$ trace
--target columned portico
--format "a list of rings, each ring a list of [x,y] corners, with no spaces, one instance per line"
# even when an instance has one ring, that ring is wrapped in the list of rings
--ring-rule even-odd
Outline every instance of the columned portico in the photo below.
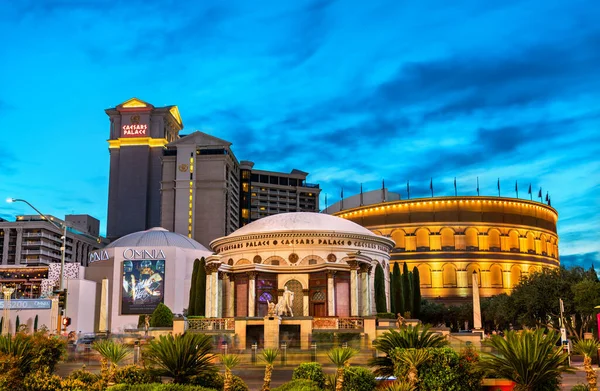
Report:
[[[257,272],[248,272],[247,274],[249,279],[248,288],[248,317],[252,317],[256,316],[256,282]]]
[[[328,308],[328,316],[336,316],[335,309],[335,291],[334,278],[336,271],[332,270],[327,271],[327,286]]]

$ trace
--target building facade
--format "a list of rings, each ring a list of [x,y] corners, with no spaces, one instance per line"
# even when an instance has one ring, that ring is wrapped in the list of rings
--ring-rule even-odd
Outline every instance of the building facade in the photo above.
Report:
[[[244,226],[230,235],[215,240],[210,244],[216,254],[206,259],[207,279],[206,316],[214,318],[234,318],[236,335],[239,339],[239,346],[245,346],[253,341],[260,341],[268,338],[263,320],[269,317],[269,303],[281,304],[285,295],[291,293],[290,312],[283,315],[282,324],[290,330],[298,327],[298,341],[302,341],[303,348],[307,348],[308,336],[315,328],[338,329],[340,323],[348,322],[348,330],[362,322],[359,318],[375,315],[375,269],[380,267],[384,276],[385,294],[384,299],[389,311],[389,274],[382,271],[389,268],[390,250],[395,246],[391,239],[376,234],[352,222],[325,214],[299,212],[280,214],[263,218]]]
[[[335,215],[356,223],[378,234],[392,238],[396,244],[391,257],[391,263],[406,262],[410,270],[415,266],[419,269],[422,296],[426,298],[439,299],[446,301],[461,300],[471,295],[472,287],[471,273],[477,272],[480,277],[479,282],[481,296],[488,296],[510,292],[515,285],[532,273],[559,267],[557,224],[558,214],[554,208],[538,202],[504,197],[441,197],[385,202],[342,210]]]
[[[2,266],[38,266],[61,262],[61,252],[63,231],[58,229],[55,225],[45,220],[40,215],[23,215],[17,217],[16,222],[0,221],[0,252]],[[47,216],[60,225],[67,223],[67,233],[65,259],[65,263],[77,263],[83,266],[87,265],[88,255],[92,251],[106,245],[106,239],[93,234],[98,232],[98,220],[88,215],[67,215],[64,221],[52,216]],[[85,221],[86,225],[81,224],[77,225],[76,221]],[[86,231],[88,226],[92,232]]]
[[[107,236],[111,241],[127,234],[151,228],[160,225],[160,186],[162,174],[161,160],[164,146],[178,138],[178,132],[184,128],[177,106],[156,107],[135,97],[115,107],[105,110],[110,119],[110,135],[109,139],[110,165],[108,206],[107,227]]]
[[[241,203],[240,216],[241,226],[261,218],[281,213],[298,212],[318,212],[320,188],[318,184],[311,184],[306,181],[308,173],[295,169],[289,173],[285,173],[253,169],[254,163],[250,161],[242,161],[240,165],[241,169],[241,182],[240,195]]]

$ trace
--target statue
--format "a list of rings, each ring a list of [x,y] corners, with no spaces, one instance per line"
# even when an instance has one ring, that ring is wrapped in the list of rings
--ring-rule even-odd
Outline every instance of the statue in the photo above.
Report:
[[[294,294],[293,292],[289,290],[287,286],[285,286],[281,301],[278,303],[277,310],[277,315],[281,316],[285,314],[287,316],[288,312],[290,317],[293,317],[292,304],[293,304]]]
[[[397,322],[398,328],[402,328],[401,327],[406,325],[405,319],[399,312],[397,315]]]
[[[148,332],[150,324],[150,315],[145,315],[144,320],[144,326],[145,334],[146,338],[148,336]]]
[[[267,301],[268,305],[268,316],[270,317],[274,317],[276,314],[276,307],[275,303],[271,302],[272,301]]]

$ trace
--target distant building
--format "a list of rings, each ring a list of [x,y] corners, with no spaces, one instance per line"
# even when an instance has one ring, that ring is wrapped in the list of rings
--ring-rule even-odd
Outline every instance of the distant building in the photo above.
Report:
[[[242,203],[240,216],[241,226],[261,218],[281,213],[296,212],[319,212],[319,199],[320,189],[318,184],[306,183],[308,173],[295,169],[288,173],[260,170],[253,169],[254,163],[250,161],[242,161],[240,165],[241,169],[241,187],[240,191]]]
[[[389,192],[387,188],[374,190],[351,196],[345,198],[332,204],[327,206],[322,212],[328,214],[332,214],[348,209],[357,208],[364,205],[370,205],[388,201],[396,201],[400,200],[400,193]]]
[[[183,127],[177,106],[156,107],[135,97],[115,107],[105,110],[110,119],[110,136],[108,141],[110,154],[110,169],[107,226],[107,236],[111,241],[127,234],[159,226],[160,222],[160,186],[162,174],[161,158],[164,146],[178,138],[178,133]]]
[[[23,215],[17,217],[16,221],[12,222],[4,221],[0,223],[0,252],[2,266],[37,266],[46,265],[57,262],[61,262],[62,232],[53,224],[44,220],[40,215]],[[90,216],[85,215],[71,215],[66,219],[68,227],[67,232],[65,262],[70,263],[77,263],[83,266],[87,265],[88,256],[91,251],[104,246],[108,242],[103,238],[94,234],[98,231],[98,220]],[[79,221],[85,221],[90,223],[91,233],[81,225],[73,229],[70,222],[73,216],[78,216]],[[64,221],[52,216],[47,217],[62,225]]]

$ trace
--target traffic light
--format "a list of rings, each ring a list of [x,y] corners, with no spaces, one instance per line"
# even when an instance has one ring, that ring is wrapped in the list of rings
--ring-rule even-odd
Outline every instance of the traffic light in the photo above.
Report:
[[[63,289],[62,291],[56,291],[54,292],[58,294],[58,306],[61,310],[62,309],[66,308],[67,294],[67,289]]]
[[[71,323],[71,318],[69,317],[64,317],[62,320],[63,325],[66,329]]]

